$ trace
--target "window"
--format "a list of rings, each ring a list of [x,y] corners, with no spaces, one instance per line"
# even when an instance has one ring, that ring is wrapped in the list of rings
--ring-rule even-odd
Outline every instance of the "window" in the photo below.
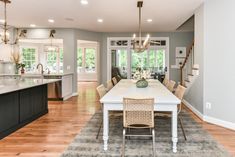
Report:
[[[132,72],[135,72],[137,68],[147,68],[148,66],[148,56],[147,51],[143,51],[145,52],[139,53],[132,52],[132,59],[131,68]]]
[[[159,49],[157,50],[149,50],[149,68],[152,70],[157,70],[162,71],[165,66],[165,50],[163,49]]]
[[[37,53],[36,48],[21,48],[22,58],[22,63],[25,64],[25,68],[26,72],[29,72],[34,70],[36,66],[37,62]]]
[[[120,74],[122,78],[127,78],[127,50],[123,49],[114,49],[116,50],[112,50],[112,66],[113,70],[112,72],[112,76],[116,76],[117,72],[116,74],[117,71],[113,69],[118,68],[118,71],[121,73],[118,73],[119,76]]]
[[[56,73],[63,72],[63,49],[61,48],[59,48],[59,52],[55,51],[48,52],[46,53],[47,55],[47,68],[51,71],[49,72]]]
[[[95,61],[96,56],[95,58],[96,53],[94,48],[86,48],[85,51],[85,64],[86,68],[85,71],[89,73],[94,73],[95,71],[95,63],[96,59]]]
[[[96,71],[96,49],[94,48],[78,48],[77,51],[77,67],[78,73],[95,73]]]

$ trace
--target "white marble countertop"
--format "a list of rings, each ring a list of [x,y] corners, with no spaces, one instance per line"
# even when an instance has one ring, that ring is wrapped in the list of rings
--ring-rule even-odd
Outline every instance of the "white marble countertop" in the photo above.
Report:
[[[47,74],[45,73],[42,75],[38,73],[26,73],[24,74],[0,74],[0,76],[15,76],[30,77],[38,77],[42,76],[40,77],[45,76],[60,76],[73,75],[73,73],[55,73]]]
[[[7,79],[1,78],[0,81],[0,94],[4,94],[7,93],[21,90],[29,88],[38,86],[55,82],[60,81],[60,79],[38,79],[28,78],[20,79],[22,78],[12,79]]]

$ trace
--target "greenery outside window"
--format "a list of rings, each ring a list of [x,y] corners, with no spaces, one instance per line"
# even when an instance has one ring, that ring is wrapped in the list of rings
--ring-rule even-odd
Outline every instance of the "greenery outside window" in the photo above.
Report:
[[[62,73],[63,71],[63,48],[59,48],[59,52],[55,51],[47,52],[47,67],[50,71],[52,73]]]
[[[77,53],[77,65],[78,73],[95,73],[96,71],[96,49],[94,48],[78,48]]]
[[[28,47],[30,48],[22,47],[24,48],[21,48],[22,63],[25,64],[25,70],[26,72],[30,72],[34,71],[35,68],[37,63],[37,52],[36,48],[32,48]]]

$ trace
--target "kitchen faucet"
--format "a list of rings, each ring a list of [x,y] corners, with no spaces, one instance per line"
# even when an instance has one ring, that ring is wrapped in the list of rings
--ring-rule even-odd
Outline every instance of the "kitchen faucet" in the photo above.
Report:
[[[39,69],[39,66],[41,66],[41,74],[45,73],[44,72],[43,69],[43,65],[40,63],[39,63],[36,68]]]

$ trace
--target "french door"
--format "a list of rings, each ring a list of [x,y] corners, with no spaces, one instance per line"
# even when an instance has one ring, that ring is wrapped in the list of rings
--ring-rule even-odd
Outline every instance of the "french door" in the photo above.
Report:
[[[114,37],[112,38],[108,38],[107,41],[108,45],[107,64],[107,79],[111,79],[114,75],[114,71],[119,71],[120,75],[124,78],[126,78],[130,79],[136,71],[136,70],[140,68],[143,69],[150,70],[151,74],[156,75],[162,74],[166,76],[166,78],[169,78],[169,38],[167,37],[153,37],[152,36],[151,41],[155,41],[156,44],[150,45],[149,49],[141,53],[136,53],[132,48],[131,41],[133,40],[130,38],[124,37],[120,38],[118,37]]]
[[[97,81],[97,49],[94,47],[79,47],[77,53],[77,65],[78,81]]]

